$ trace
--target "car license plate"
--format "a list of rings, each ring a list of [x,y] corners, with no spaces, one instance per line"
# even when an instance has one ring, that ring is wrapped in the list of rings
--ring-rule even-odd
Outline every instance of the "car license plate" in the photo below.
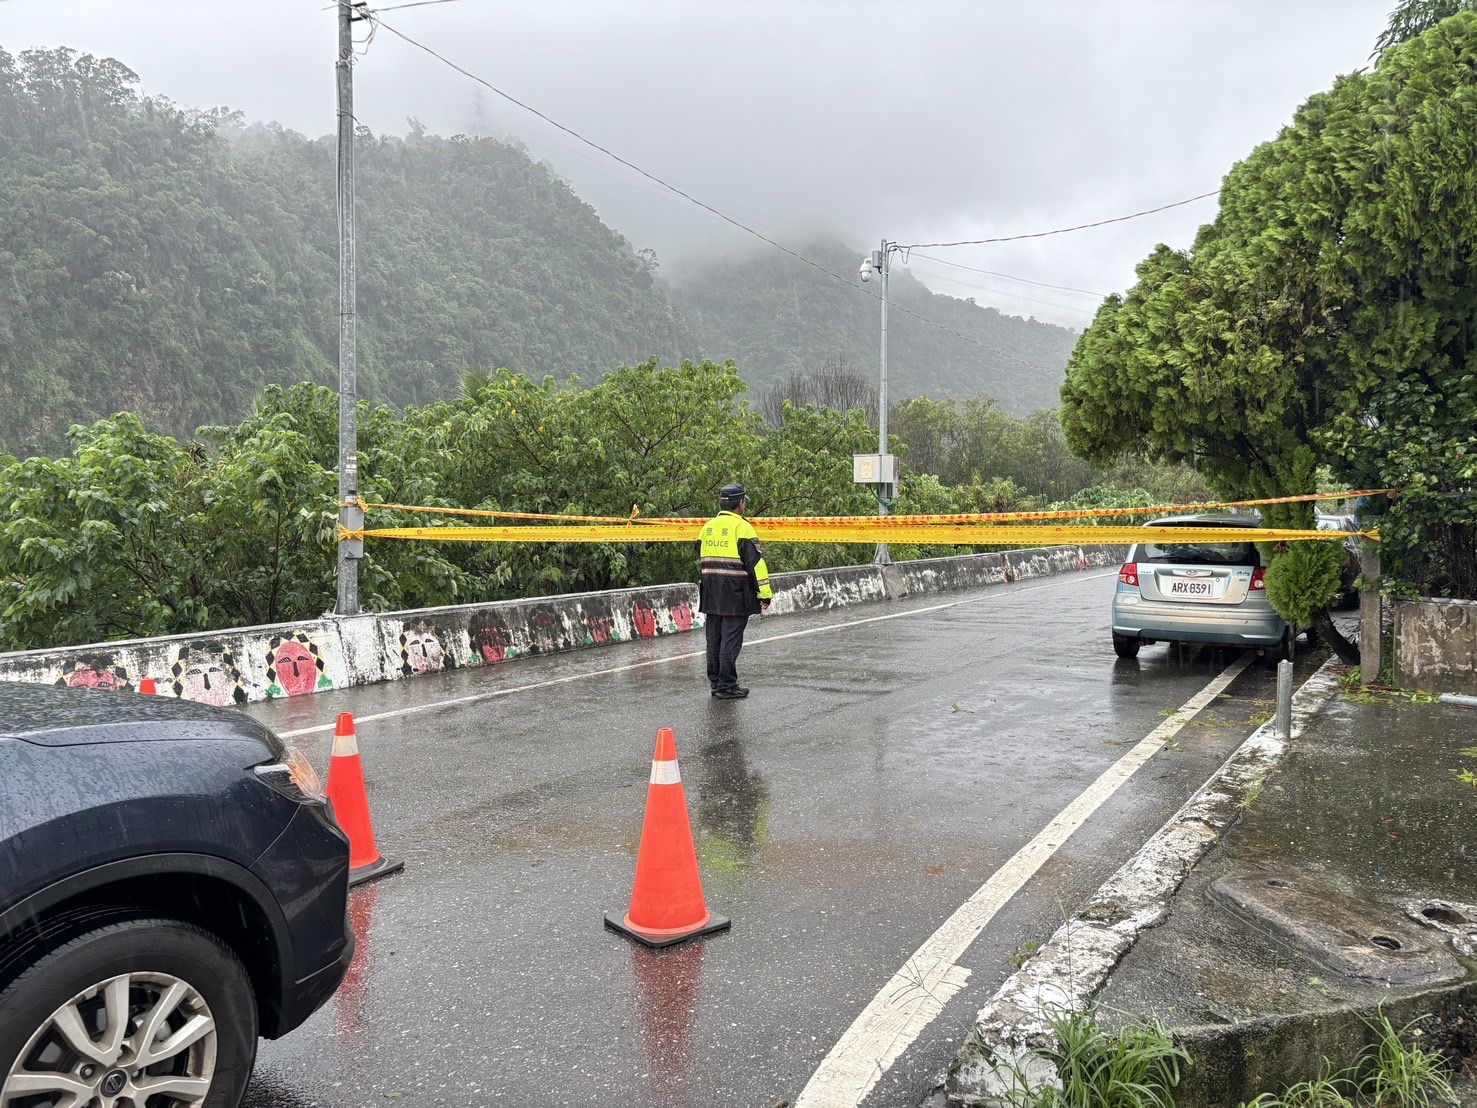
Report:
[[[1211,598],[1215,595],[1213,582],[1208,580],[1188,580],[1176,579],[1169,582],[1168,594],[1172,596],[1199,597]]]

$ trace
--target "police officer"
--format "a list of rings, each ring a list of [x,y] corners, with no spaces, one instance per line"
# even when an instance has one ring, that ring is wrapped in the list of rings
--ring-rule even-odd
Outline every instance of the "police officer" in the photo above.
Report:
[[[703,525],[700,553],[701,576],[699,609],[705,616],[708,676],[712,696],[721,699],[747,698],[750,689],[737,685],[736,663],[749,617],[769,608],[772,597],[768,571],[754,527],[742,516],[748,504],[743,485],[733,484],[720,489],[720,513]]]

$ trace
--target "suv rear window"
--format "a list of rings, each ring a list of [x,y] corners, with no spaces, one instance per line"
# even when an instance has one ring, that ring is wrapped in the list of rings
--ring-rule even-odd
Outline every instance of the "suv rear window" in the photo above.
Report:
[[[1256,545],[1251,542],[1196,542],[1193,532],[1195,525],[1184,525],[1187,532],[1183,541],[1176,541],[1138,544],[1131,560],[1143,563],[1205,565],[1259,566],[1260,562]]]

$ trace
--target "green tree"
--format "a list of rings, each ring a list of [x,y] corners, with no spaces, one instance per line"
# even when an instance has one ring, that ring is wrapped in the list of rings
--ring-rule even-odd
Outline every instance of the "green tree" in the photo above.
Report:
[[[139,77],[118,62],[64,50],[0,54],[0,313],[0,371],[9,401],[0,413],[0,444],[18,451],[58,451],[68,426],[123,409],[139,412],[151,426],[184,438],[200,425],[245,417],[266,383],[333,381],[338,337],[333,141],[301,137],[272,124],[247,127],[234,112],[186,110],[139,91]],[[597,374],[612,366],[693,346],[687,326],[653,276],[654,258],[641,257],[562,182],[516,147],[488,139],[375,136],[361,129],[358,136],[360,392],[380,403],[423,405],[455,395],[464,370],[500,364],[535,375]]]
[[[1477,3],[1472,0],[1402,0],[1391,13],[1386,27],[1377,40],[1371,57],[1376,57],[1391,46],[1398,45],[1424,32],[1443,20],[1464,11],[1477,10]]]
[[[1138,268],[1139,281],[1125,297],[1109,297],[1072,356],[1062,393],[1064,426],[1072,449],[1100,463],[1131,450],[1195,465],[1221,494],[1262,496],[1316,491],[1319,464],[1353,487],[1403,487],[1398,500],[1367,506],[1382,528],[1386,567],[1409,586],[1446,595],[1476,596],[1477,377],[1473,373],[1474,305],[1471,268],[1477,213],[1477,168],[1469,154],[1477,140],[1477,15],[1460,14],[1384,54],[1376,72],[1351,74],[1308,101],[1278,138],[1259,147],[1225,178],[1217,220],[1201,229],[1190,252],[1158,247]],[[1326,580],[1338,550],[1321,546],[1299,557],[1309,589]],[[1311,524],[1311,508],[1269,510],[1271,524]],[[1350,653],[1321,609],[1313,620],[1347,657]],[[1311,604],[1289,602],[1286,592],[1279,610],[1294,615]]]
[[[124,415],[72,431],[73,456],[58,459],[30,458],[0,468],[0,578],[8,587],[0,617],[0,647],[11,649],[149,635],[178,629],[195,614],[188,581],[200,557],[191,553],[178,516],[178,490],[191,484],[196,460],[171,439],[148,433],[136,418]]]

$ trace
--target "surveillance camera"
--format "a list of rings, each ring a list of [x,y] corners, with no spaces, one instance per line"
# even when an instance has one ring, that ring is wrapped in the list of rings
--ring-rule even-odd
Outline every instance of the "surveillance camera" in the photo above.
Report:
[[[870,259],[864,260],[859,269],[860,279],[864,284],[869,281],[874,269],[873,265]]]

